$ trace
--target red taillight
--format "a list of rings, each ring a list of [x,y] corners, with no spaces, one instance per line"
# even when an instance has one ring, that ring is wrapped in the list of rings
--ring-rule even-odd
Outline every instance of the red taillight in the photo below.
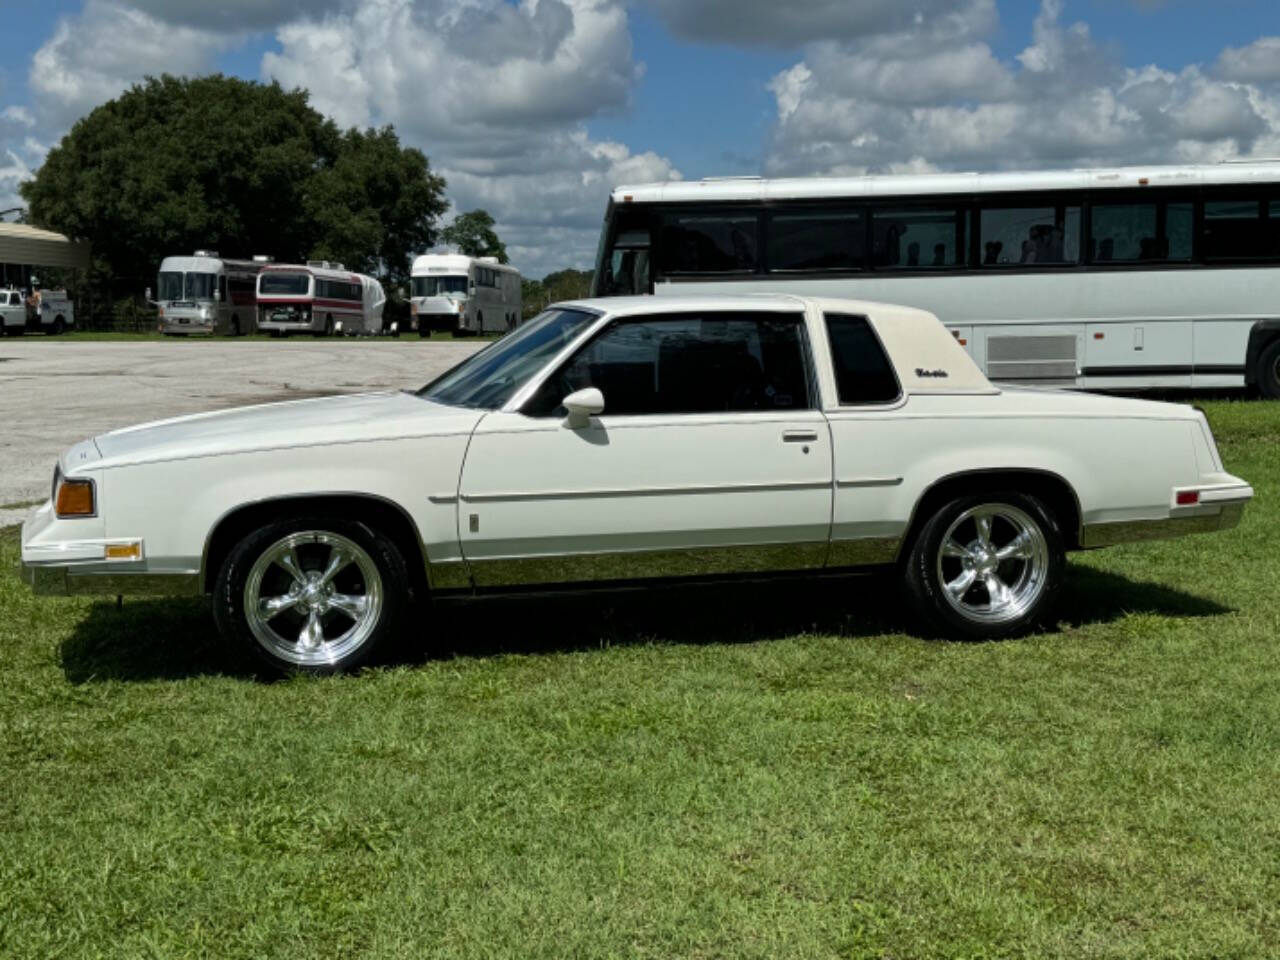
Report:
[[[1194,505],[1199,503],[1200,497],[1199,491],[1181,491],[1176,494],[1175,501],[1177,505],[1182,506]]]

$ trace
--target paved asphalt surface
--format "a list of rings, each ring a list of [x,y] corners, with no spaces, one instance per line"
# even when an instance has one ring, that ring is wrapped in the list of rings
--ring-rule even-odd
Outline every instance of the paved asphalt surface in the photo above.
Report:
[[[0,527],[19,522],[31,508],[16,505],[46,499],[57,455],[81,439],[131,424],[221,408],[338,393],[416,388],[485,344],[472,341],[370,340],[245,340],[102,342],[77,342],[74,336],[55,338],[34,336],[0,340]]]

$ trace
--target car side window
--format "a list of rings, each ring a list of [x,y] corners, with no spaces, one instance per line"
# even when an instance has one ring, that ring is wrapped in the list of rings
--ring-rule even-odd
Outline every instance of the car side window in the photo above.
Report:
[[[825,317],[831,349],[839,401],[843,405],[856,405],[894,402],[901,394],[901,389],[892,366],[879,340],[866,317],[854,315],[827,313]]]
[[[584,347],[544,383],[523,411],[530,416],[563,416],[562,399],[570,393],[589,387],[600,388],[605,400],[605,416],[687,413],[691,414],[812,409],[803,318],[800,314],[761,313],[741,314],[716,313],[675,315],[619,320]]]

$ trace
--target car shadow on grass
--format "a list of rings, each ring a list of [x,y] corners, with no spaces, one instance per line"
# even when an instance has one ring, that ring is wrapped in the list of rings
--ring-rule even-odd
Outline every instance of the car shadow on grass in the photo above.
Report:
[[[434,658],[550,653],[655,642],[694,645],[756,642],[804,634],[832,635],[855,639],[898,633],[927,637],[905,608],[895,580],[886,576],[701,585],[675,585],[613,592],[489,599],[481,602],[444,602],[431,607],[421,643],[408,643],[390,657],[391,663],[411,663]],[[249,678],[260,674],[250,654],[220,640],[205,600],[127,600],[119,610],[113,602],[95,603],[61,648],[63,671],[70,682],[177,680],[204,674]],[[1059,627],[1111,622],[1129,614],[1152,614],[1179,618],[1213,617],[1232,611],[1217,602],[1157,584],[1079,566],[1070,567],[1060,607]]]

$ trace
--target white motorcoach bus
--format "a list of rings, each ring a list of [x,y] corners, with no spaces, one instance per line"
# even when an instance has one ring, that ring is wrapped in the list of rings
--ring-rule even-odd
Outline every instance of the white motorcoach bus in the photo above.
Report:
[[[254,332],[256,316],[256,275],[270,262],[268,257],[256,257],[251,261],[223,259],[215,251],[197,250],[192,256],[171,256],[163,259],[158,273],[155,300],[158,306],[161,332],[167,335],[222,334],[237,336]]]
[[[457,254],[425,254],[414,259],[411,272],[411,316],[420,336],[427,337],[434,330],[448,331],[456,335],[510,331],[521,324],[522,280],[518,270],[491,257],[474,258]]]
[[[947,174],[773,180],[739,178],[618,187],[608,205],[593,285],[595,295],[773,292],[866,299],[920,307],[937,314],[992,379],[1102,389],[1257,387],[1267,396],[1280,396],[1280,161],[1189,166],[1103,169],[1029,173]]]
[[[323,261],[310,261],[304,265],[271,265],[259,275],[257,293],[259,311],[258,327],[276,336],[286,336],[293,333],[308,333],[318,336],[330,336],[336,334],[374,334],[382,332],[382,317],[385,305],[385,293],[381,284],[376,278],[346,271],[342,264]]]

